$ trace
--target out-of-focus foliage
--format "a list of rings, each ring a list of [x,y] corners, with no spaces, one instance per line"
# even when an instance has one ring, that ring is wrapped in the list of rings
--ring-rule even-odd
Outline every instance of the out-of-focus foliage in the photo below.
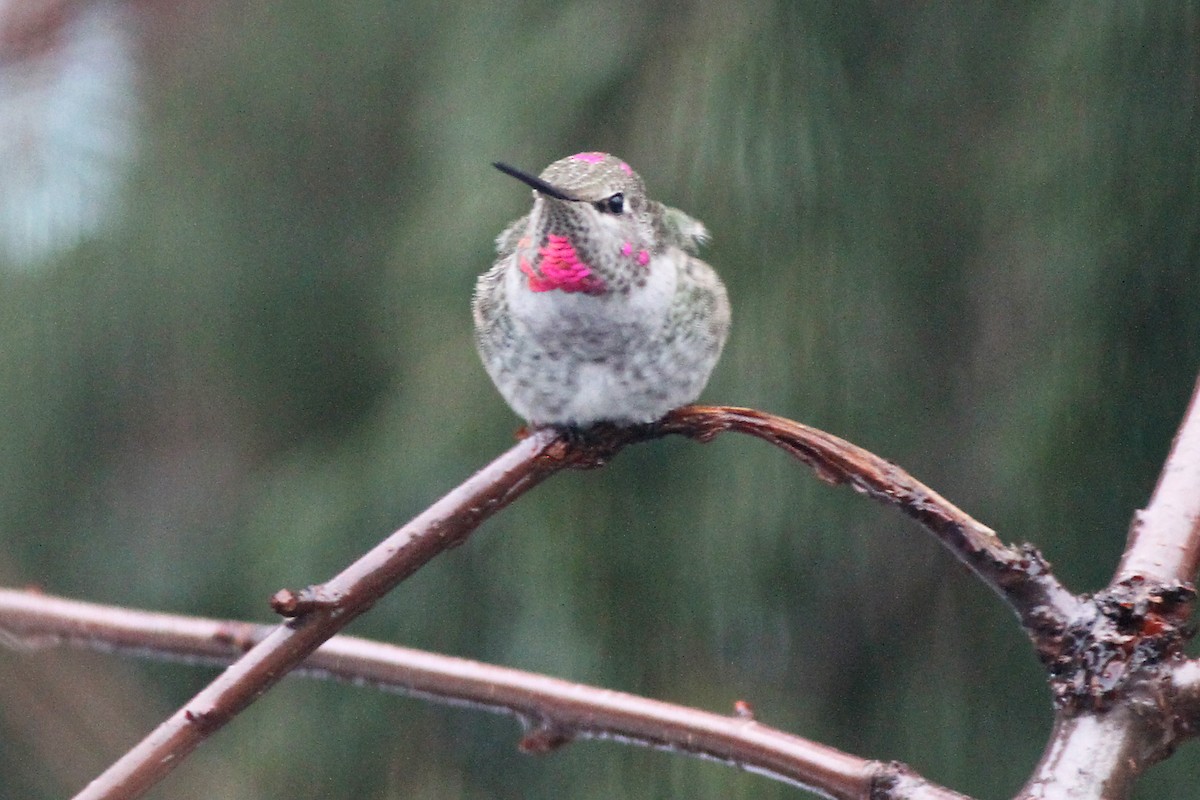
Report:
[[[474,277],[490,264],[492,238],[529,203],[527,193],[488,167],[497,157],[533,169],[578,150],[613,150],[639,169],[655,196],[703,219],[715,238],[705,255],[724,275],[734,306],[733,336],[704,400],[765,408],[833,431],[900,463],[1009,539],[1035,541],[1074,590],[1095,590],[1111,575],[1132,511],[1145,502],[1200,365],[1200,87],[1196,4],[1138,2],[842,4],[675,2],[460,4],[358,0],[351,2],[132,4],[141,54],[142,153],[126,191],[124,223],[34,272],[0,271],[0,580],[77,597],[174,611],[265,620],[271,591],[322,580],[510,444],[516,424],[476,361],[468,307]],[[764,721],[869,757],[905,760],[931,778],[984,798],[1013,794],[1038,757],[1052,715],[1037,663],[1005,610],[915,526],[847,491],[827,488],[765,444],[728,437],[706,446],[671,441],[635,447],[602,470],[556,477],[406,583],[352,631],[723,711],[746,698]],[[613,745],[581,743],[541,759],[518,755],[513,722],[362,689],[290,680],[207,745],[152,796],[292,798],[784,798],[796,791],[726,767]],[[60,651],[0,654],[0,798],[59,798],[81,786],[211,676],[211,670]],[[1193,792],[1200,761],[1190,745],[1142,782],[1140,798]]]

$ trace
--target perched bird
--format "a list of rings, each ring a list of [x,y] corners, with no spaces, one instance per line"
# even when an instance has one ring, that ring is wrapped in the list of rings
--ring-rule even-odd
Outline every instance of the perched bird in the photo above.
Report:
[[[537,177],[498,162],[495,167],[533,188],[533,210],[510,225],[497,239],[498,260],[478,280],[472,306],[477,346],[487,372],[509,405],[532,426],[583,427],[599,422],[631,424],[655,421],[672,409],[696,400],[723,350],[730,324],[730,308],[725,288],[714,270],[694,255],[708,234],[701,222],[647,197],[642,179],[620,158],[600,152],[583,152],[552,163]]]

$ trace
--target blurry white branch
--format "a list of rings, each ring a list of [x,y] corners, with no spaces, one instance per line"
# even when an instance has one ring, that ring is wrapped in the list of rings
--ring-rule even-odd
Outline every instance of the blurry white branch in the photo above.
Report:
[[[114,0],[0,0],[0,267],[9,271],[33,269],[97,232],[114,219],[136,147],[137,133],[136,72],[128,8]]]

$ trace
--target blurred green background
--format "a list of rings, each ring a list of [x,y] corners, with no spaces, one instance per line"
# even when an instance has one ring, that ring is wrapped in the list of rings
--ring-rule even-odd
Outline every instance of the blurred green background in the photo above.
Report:
[[[502,226],[526,210],[529,194],[488,166],[499,158],[532,170],[581,149],[615,151],[641,172],[653,196],[704,219],[714,237],[705,255],[727,282],[735,313],[731,340],[703,400],[766,409],[837,433],[898,463],[1009,539],[1035,542],[1074,591],[1096,591],[1111,577],[1132,512],[1146,501],[1200,366],[1200,28],[1196,2],[925,3],[659,2],[226,2],[137,5],[142,140],[120,224],[36,270],[0,271],[0,583],[129,606],[268,621],[270,593],[323,580],[511,444],[518,423],[484,375],[472,345],[469,295]],[[351,632],[726,712],[745,698],[764,722],[867,757],[904,760],[929,778],[984,799],[1014,794],[1038,758],[1053,716],[1038,664],[1006,610],[915,524],[844,489],[831,489],[763,443],[731,435],[708,445],[666,440],[629,449],[602,471],[559,475],[486,524],[468,544],[437,559],[351,627]],[[728,767],[613,744],[579,743],[543,758],[519,755],[514,721],[351,687],[292,679],[253,706],[149,796],[160,798],[785,798],[798,791]],[[59,798],[73,793],[211,678],[213,669],[77,652],[0,653],[0,798]],[[1137,797],[1185,796],[1200,776],[1200,748],[1189,744],[1141,782]]]

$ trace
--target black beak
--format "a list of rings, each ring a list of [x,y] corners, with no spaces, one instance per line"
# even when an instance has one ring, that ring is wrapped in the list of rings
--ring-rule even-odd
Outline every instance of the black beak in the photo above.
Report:
[[[542,194],[564,201],[580,201],[578,198],[544,181],[537,177],[501,162],[493,162],[493,166],[502,172],[526,184]]]

